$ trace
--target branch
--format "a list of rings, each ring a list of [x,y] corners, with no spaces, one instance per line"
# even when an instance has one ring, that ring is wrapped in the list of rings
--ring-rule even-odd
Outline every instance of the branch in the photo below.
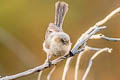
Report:
[[[72,50],[71,49],[72,55],[78,54],[77,53],[79,48],[83,46],[81,45],[84,45],[90,37],[99,31],[106,28],[105,26],[99,27],[96,26],[96,27],[92,29],[90,27],[91,31],[89,30],[82,35],[78,40]],[[65,80],[67,72],[69,68],[71,62],[73,58],[73,57],[69,58],[68,57],[66,64],[64,68],[63,77],[62,75],[62,80]],[[81,54],[80,52],[79,54]]]
[[[87,49],[93,51],[97,51],[103,49],[101,48],[97,48],[86,46]]]
[[[80,61],[81,57],[84,53],[88,51],[88,49],[86,47],[83,52],[79,53],[78,57],[77,58],[75,69],[75,79],[73,80],[78,80],[78,73]]]
[[[75,68],[75,79],[73,80],[78,80],[78,73],[80,64],[81,56],[86,52],[90,50],[97,51],[102,49],[100,48],[96,48],[90,47],[86,45],[85,48],[85,50],[79,54],[78,55]]]
[[[78,40],[76,45],[74,47],[69,53],[69,54],[66,55],[58,58],[52,61],[51,60],[51,65],[54,65],[72,56],[76,55],[76,53],[79,48],[80,47],[93,35],[100,30],[107,28],[103,26],[104,27],[96,27],[89,35],[84,38],[82,39],[84,40]],[[25,76],[32,74],[36,72],[42,71],[43,70],[47,68],[49,68],[49,64],[48,63],[44,63],[43,65],[36,67],[32,69],[28,70],[24,72],[19,73],[14,75],[8,76],[1,78],[0,79],[1,80],[8,80],[15,79]]]
[[[115,15],[118,13],[120,13],[120,7],[118,8],[113,11],[107,16],[102,20],[98,22],[94,25],[99,26],[100,26],[107,22],[109,20]]]
[[[74,57],[71,57],[67,59],[64,69],[62,77],[62,80],[65,80],[66,78],[67,73],[70,66],[71,62],[73,58]],[[82,54],[83,53],[85,49],[83,48],[81,48],[81,49],[77,51],[77,53]]]
[[[91,36],[90,40],[91,39],[102,39],[110,41],[120,41],[120,38],[114,38],[106,37],[106,36],[102,34],[99,34]]]
[[[40,71],[38,75],[38,79],[36,80],[41,80],[41,76],[43,72],[44,71]]]
[[[87,31],[83,34],[82,35],[78,40],[74,47],[78,47],[76,48],[80,47],[82,47],[80,46],[84,43],[85,39],[87,41],[85,38],[89,39],[89,36],[88,38],[86,37],[90,35],[90,33],[91,33],[97,28],[105,23],[115,15],[118,13],[120,13],[120,8],[118,8],[113,11],[107,16],[102,20],[98,22],[93,26],[88,29],[88,31]],[[67,70],[66,72],[65,69],[67,69],[68,70],[70,65],[69,63],[73,60],[72,59],[72,56],[69,60],[68,58],[66,64],[64,68],[64,72],[65,71],[63,74],[67,74]],[[65,80],[65,76],[64,75],[64,79],[61,80]],[[76,49],[75,51],[77,51]],[[68,64],[67,62],[69,62]],[[94,32],[94,34],[95,34],[95,33]],[[93,34],[92,33],[92,35],[93,35]],[[83,43],[82,44],[82,42],[83,42]],[[80,55],[80,54],[79,53],[79,55]],[[68,68],[67,68],[67,67],[68,67]]]
[[[82,79],[82,80],[86,80],[86,78],[90,70],[92,65],[92,61],[100,54],[105,51],[108,51],[110,54],[112,49],[108,48],[104,48],[102,49],[97,52],[90,58],[88,66],[84,75]]]
[[[52,61],[51,60],[51,65],[53,65],[57,64],[62,61],[70,57],[75,56],[79,48],[82,47],[83,43],[84,45],[90,37],[95,34],[99,31],[106,28],[105,26],[101,27],[98,26],[100,26],[106,22],[114,15],[117,13],[120,13],[120,8],[119,8],[115,10],[104,19],[101,21],[97,23],[82,35],[78,40],[75,45],[69,53],[69,54],[66,55],[58,58]],[[7,76],[0,78],[0,80],[9,80],[16,79],[21,77],[30,75],[37,72],[42,71],[47,68],[49,68],[49,64],[47,63],[43,63],[45,64],[36,67],[32,69],[30,69],[26,71],[13,75]]]
[[[47,77],[47,80],[50,80],[52,74],[55,70],[56,68],[56,64],[51,71],[49,73]]]
[[[65,64],[63,73],[62,78],[62,80],[65,80],[66,78],[67,73],[70,66],[69,66],[71,63],[71,59],[73,59],[73,57],[69,57],[71,58],[68,58]]]

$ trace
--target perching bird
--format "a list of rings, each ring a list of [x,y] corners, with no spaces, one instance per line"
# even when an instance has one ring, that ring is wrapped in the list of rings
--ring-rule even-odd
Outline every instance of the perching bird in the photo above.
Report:
[[[68,4],[64,2],[58,1],[55,6],[56,6],[56,10],[55,13],[56,13],[55,17],[55,21],[54,23],[50,23],[47,29],[45,36],[45,40],[43,44],[43,48],[47,55],[47,57],[46,62],[50,62],[50,58],[53,56],[62,56],[69,53],[69,52],[71,48],[71,43],[69,35],[62,30],[62,26],[64,18],[68,10]]]

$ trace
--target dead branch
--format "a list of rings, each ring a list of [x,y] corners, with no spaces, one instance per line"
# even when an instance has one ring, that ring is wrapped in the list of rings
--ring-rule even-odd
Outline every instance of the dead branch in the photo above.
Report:
[[[91,37],[92,36],[94,35],[101,30],[105,29],[107,27],[103,26],[101,28],[101,24],[102,25],[105,23],[116,14],[119,13],[120,13],[120,8],[117,8],[117,9],[113,11],[106,17],[102,20],[98,22],[92,27],[81,36],[76,43],[70,52],[66,55],[58,58],[52,61],[51,62],[51,66],[48,65],[50,64],[46,63],[45,63],[41,65],[36,67],[20,73],[13,75],[7,76],[0,78],[0,80],[11,80],[19,78],[33,74],[37,72],[38,72],[42,71],[52,66],[53,65],[57,64],[66,59],[69,58],[68,60],[70,61],[68,63],[65,67],[65,69],[67,69],[65,72],[63,76],[65,76],[61,79],[64,80],[65,80],[65,77],[70,64],[69,64],[71,61],[73,56],[75,56],[78,52],[78,51]],[[86,76],[82,78],[84,79],[82,80],[86,80],[85,79],[90,69],[90,68],[91,67],[87,68],[87,71],[84,76]],[[102,52],[100,49],[100,52],[96,53],[91,59],[93,60],[98,54]],[[81,52],[79,52],[79,55],[81,55],[81,53],[85,50],[81,50]],[[104,51],[103,48],[102,50]],[[106,48],[105,49],[106,51]],[[67,68],[66,67],[67,65]]]
[[[87,40],[85,38],[90,39],[91,37],[88,38],[87,37],[90,36],[91,33],[93,33],[92,35],[93,36],[95,33],[93,33],[93,32],[95,29],[100,28],[100,26],[107,22],[109,20],[115,15],[117,14],[120,13],[120,8],[115,9],[114,11],[112,11],[109,15],[105,17],[104,19],[98,22],[95,25],[89,28],[84,34],[82,34],[82,36],[78,39],[78,43],[75,44],[75,47],[77,47],[78,49],[79,45],[81,45],[83,43],[87,42]],[[67,59],[68,60],[67,62],[69,62],[69,63],[67,63],[67,65],[65,65],[64,70],[65,71],[66,68],[68,70],[70,65],[71,65],[69,64],[72,61],[72,57],[70,59]],[[113,40],[113,38],[110,39],[110,38],[107,37],[105,38],[104,36],[104,39],[107,39],[108,40],[109,39],[109,40]],[[119,41],[119,39],[116,39],[114,38],[114,40]],[[67,71],[62,74],[65,74],[66,75],[67,74]],[[65,80],[66,76],[63,75],[64,76],[64,79],[61,80]],[[80,52],[78,56],[82,54]],[[75,76],[75,80],[77,80],[76,76]],[[106,27],[104,27],[105,29]],[[76,49],[75,51],[77,51]],[[75,72],[77,74],[77,72]],[[79,42],[81,42],[79,43]],[[100,29],[99,29],[100,30]],[[103,39],[103,38],[102,38]],[[85,39],[85,40],[84,39]],[[85,40],[86,40],[86,41]]]

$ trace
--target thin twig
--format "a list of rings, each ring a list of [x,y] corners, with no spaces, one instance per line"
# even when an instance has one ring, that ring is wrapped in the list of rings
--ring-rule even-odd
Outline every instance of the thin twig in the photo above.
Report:
[[[81,58],[81,57],[84,53],[88,51],[88,49],[86,47],[83,52],[79,53],[79,54],[77,58],[75,69],[75,80],[78,80],[78,76],[79,66]]]
[[[50,80],[51,76],[55,70],[56,69],[56,65],[54,65],[54,66],[50,72],[49,73],[47,77],[47,80]]]
[[[38,75],[38,79],[36,80],[41,80],[41,76],[43,72],[44,71],[40,71]]]
[[[106,36],[102,34],[99,34],[91,36],[90,40],[91,39],[102,39],[110,41],[120,41],[120,38],[111,38]]]
[[[100,54],[105,51],[109,52],[110,54],[112,49],[108,48],[104,48],[102,49],[97,52],[90,58],[88,66],[82,79],[82,80],[86,80],[86,78],[90,70],[92,65],[92,61]]]
[[[87,31],[83,34],[82,35],[78,40],[75,45],[74,47],[77,47],[76,49],[78,49],[79,46],[80,48],[81,46],[83,41],[84,44],[84,38],[86,38],[91,32],[92,34],[92,31],[96,29],[98,27],[102,25],[112,18],[112,17],[118,13],[120,13],[120,8],[118,8],[113,11],[107,16],[102,20],[98,22],[92,27],[89,28],[88,31]],[[70,69],[68,68],[65,67],[68,67],[70,66],[68,62],[67,65],[65,65],[64,71],[65,69],[66,68],[66,69]],[[67,60],[70,62],[72,61],[72,58]],[[64,74],[68,73],[66,72],[64,73],[62,74]],[[76,50],[74,50],[76,51],[78,50]],[[88,37],[88,39],[89,39],[89,38]],[[86,39],[86,41],[87,41],[87,40]],[[74,53],[74,52],[73,51],[73,53]]]
[[[78,73],[80,64],[81,56],[86,52],[90,50],[97,51],[101,49],[102,48],[96,48],[90,47],[86,45],[84,51],[79,54],[78,55],[75,68],[75,80],[78,80]]]
[[[71,59],[73,59],[73,57],[69,57],[71,58],[68,58],[64,67],[63,75],[62,76],[62,80],[65,80],[66,78],[67,73],[70,66],[69,66],[71,63]]]
[[[97,51],[103,49],[101,48],[96,48],[88,46],[86,46],[87,49],[93,51]]]
[[[94,25],[99,26],[100,26],[107,22],[109,20],[115,15],[119,13],[120,13],[120,7],[118,8],[113,11],[102,20],[98,22]]]
[[[64,67],[63,75],[62,76],[62,80],[65,80],[66,78],[67,73],[71,63],[72,63],[72,61],[73,57],[69,57],[71,58],[68,58]],[[83,51],[84,53],[84,48],[81,48],[81,49],[77,51],[77,53],[82,54]]]

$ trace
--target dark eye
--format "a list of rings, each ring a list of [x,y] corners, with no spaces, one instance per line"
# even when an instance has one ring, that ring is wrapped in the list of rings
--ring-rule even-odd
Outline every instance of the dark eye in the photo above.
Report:
[[[54,31],[49,30],[48,33],[52,33]]]
[[[69,43],[69,42],[63,39],[61,39],[61,42],[66,45]]]
[[[62,39],[61,40],[64,44],[64,40]]]

